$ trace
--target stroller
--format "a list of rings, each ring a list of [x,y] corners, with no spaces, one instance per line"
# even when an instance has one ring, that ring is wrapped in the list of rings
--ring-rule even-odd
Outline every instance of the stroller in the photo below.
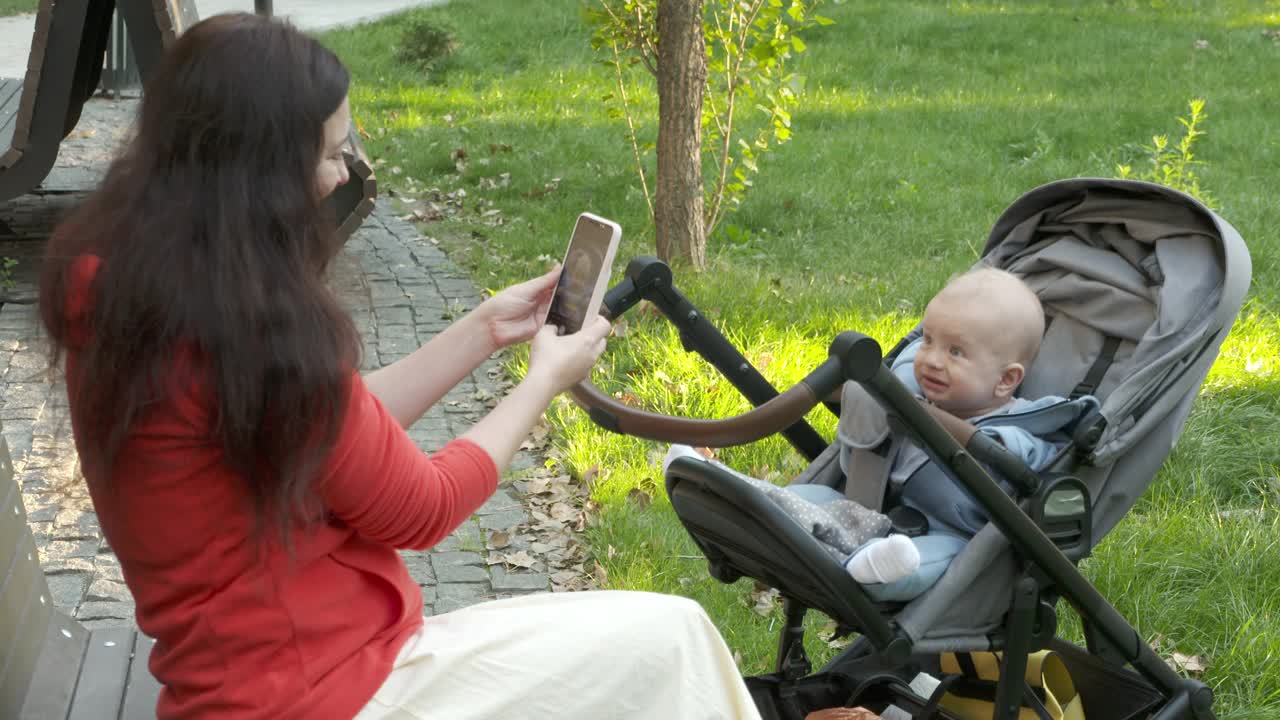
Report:
[[[721,447],[744,444],[779,432],[812,463],[794,482],[824,483],[885,511],[883,490],[858,488],[858,477],[841,473],[835,450],[802,417],[846,382],[857,382],[885,412],[895,436],[909,437],[981,505],[990,518],[931,589],[907,603],[875,603],[813,536],[756,488],[711,463],[681,457],[670,464],[665,480],[674,510],[705,555],[712,576],[726,583],[748,576],[779,590],[785,615],[774,673],[746,679],[764,719],[801,720],[814,709],[863,706],[879,712],[891,704],[912,717],[969,718],[946,709],[944,694],[961,695],[984,682],[989,716],[1002,720],[1051,717],[1043,688],[1032,687],[1045,649],[1061,660],[1088,720],[1212,718],[1212,689],[1171,669],[1075,567],[1144,492],[1179,436],[1189,410],[1244,300],[1252,272],[1248,252],[1237,231],[1195,199],[1166,187],[1135,181],[1073,178],[1039,187],[1016,201],[998,218],[979,262],[1017,274],[1039,295],[1048,325],[1038,357],[1018,392],[1023,397],[1094,395],[1102,404],[1069,427],[1069,442],[1048,469],[1035,473],[970,424],[921,404],[889,370],[888,364],[920,332],[918,327],[885,356],[877,342],[856,332],[843,332],[831,343],[828,361],[780,395],[674,286],[670,268],[654,258],[636,258],[606,298],[606,311],[614,318],[646,298],[679,327],[683,345],[711,362],[756,408],[732,419],[700,420],[659,416],[621,403],[585,382],[572,391],[594,422],[612,431],[665,442]],[[858,638],[816,673],[803,649],[803,618],[808,609],[820,610]],[[1067,600],[1083,622],[1085,649],[1057,637],[1057,600]],[[998,658],[998,672],[973,678],[974,653]],[[921,671],[943,680],[933,691],[911,684]],[[996,470],[1015,490],[1011,497],[987,471]]]

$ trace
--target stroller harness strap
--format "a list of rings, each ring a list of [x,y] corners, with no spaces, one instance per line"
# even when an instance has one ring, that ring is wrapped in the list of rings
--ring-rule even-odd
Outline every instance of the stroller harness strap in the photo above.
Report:
[[[1115,359],[1116,353],[1121,344],[1121,338],[1109,335],[1105,339],[1099,354],[1087,372],[1083,380],[1071,391],[1069,398],[1074,400],[1086,395],[1092,395],[1097,389],[1106,373],[1110,368]]]

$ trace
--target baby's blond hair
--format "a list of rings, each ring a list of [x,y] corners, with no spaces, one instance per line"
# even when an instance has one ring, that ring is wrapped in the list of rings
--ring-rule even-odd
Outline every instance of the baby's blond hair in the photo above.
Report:
[[[1005,340],[999,344],[1011,355],[1010,360],[1029,368],[1036,358],[1045,329],[1044,313],[1038,297],[1017,275],[996,268],[982,267],[956,276],[936,295],[933,301],[976,300],[989,304],[992,316],[999,318],[1000,337]]]

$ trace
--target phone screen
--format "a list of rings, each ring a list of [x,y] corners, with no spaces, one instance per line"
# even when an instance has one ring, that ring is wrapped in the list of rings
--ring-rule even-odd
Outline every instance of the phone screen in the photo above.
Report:
[[[584,217],[579,217],[572,235],[562,271],[547,317],[547,323],[561,328],[563,334],[572,334],[580,330],[586,320],[586,313],[604,265],[613,232],[611,227]]]

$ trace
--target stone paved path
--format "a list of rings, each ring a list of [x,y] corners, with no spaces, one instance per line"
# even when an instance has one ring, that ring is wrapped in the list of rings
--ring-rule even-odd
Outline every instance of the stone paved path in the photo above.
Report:
[[[91,627],[133,624],[133,604],[116,559],[103,540],[78,468],[69,426],[65,388],[50,376],[32,299],[43,241],[59,215],[74,204],[100,175],[108,154],[125,131],[121,121],[133,113],[133,101],[92,100],[76,134],[65,146],[57,169],[41,192],[0,205],[0,256],[18,259],[0,311],[0,417],[55,604]],[[382,205],[347,244],[336,265],[333,282],[365,338],[365,369],[380,367],[406,355],[450,322],[450,317],[479,303],[480,295],[467,277],[409,224],[397,218]],[[429,612],[442,613],[487,599],[550,589],[548,574],[487,564],[486,533],[530,522],[528,511],[514,488],[505,482],[483,507],[444,542],[428,551],[402,553],[414,578],[421,584]],[[486,412],[485,400],[501,393],[497,363],[491,359],[453,390],[408,432],[424,451],[436,450]],[[531,468],[535,459],[521,452],[512,468]]]

